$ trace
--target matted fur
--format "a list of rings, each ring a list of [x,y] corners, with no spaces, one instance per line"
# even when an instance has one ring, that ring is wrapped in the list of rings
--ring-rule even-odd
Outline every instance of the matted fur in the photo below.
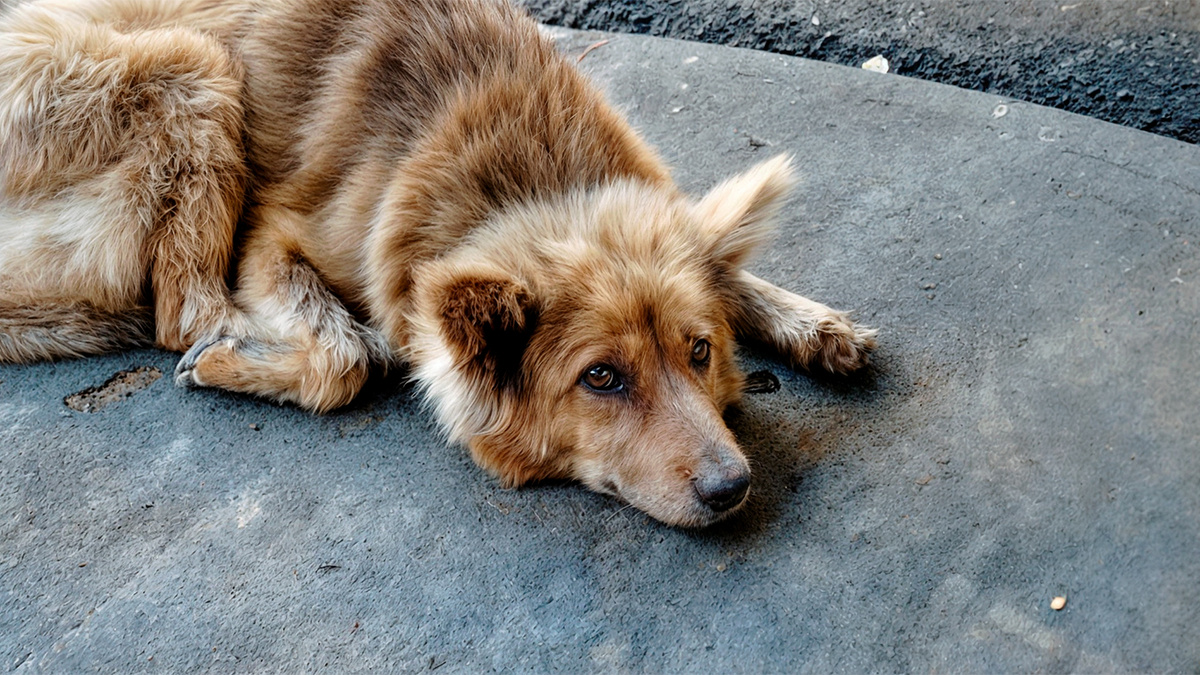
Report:
[[[741,268],[765,238],[794,181],[789,159],[775,157],[694,200],[679,192],[662,162],[518,8],[493,0],[38,0],[11,8],[0,21],[0,363],[77,356],[137,343],[149,335],[146,306],[152,309],[155,344],[185,353],[176,372],[177,383],[247,392],[325,412],[356,397],[372,368],[405,362],[451,440],[468,445],[476,461],[511,486],[551,477],[572,478],[628,501],[669,524],[704,525],[736,511],[745,498],[750,466],[720,415],[739,399],[744,380],[734,361],[734,340],[747,337],[770,346],[792,365],[845,372],[864,366],[875,335],[840,313],[755,278]],[[236,259],[236,293],[226,287],[238,224],[244,234]]]

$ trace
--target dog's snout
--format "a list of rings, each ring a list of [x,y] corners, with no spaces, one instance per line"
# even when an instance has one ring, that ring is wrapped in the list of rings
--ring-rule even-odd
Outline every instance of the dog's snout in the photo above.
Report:
[[[714,511],[721,512],[729,510],[741,504],[748,493],[750,482],[750,478],[748,470],[742,467],[734,466],[723,466],[697,477],[693,483],[694,488],[701,501]]]

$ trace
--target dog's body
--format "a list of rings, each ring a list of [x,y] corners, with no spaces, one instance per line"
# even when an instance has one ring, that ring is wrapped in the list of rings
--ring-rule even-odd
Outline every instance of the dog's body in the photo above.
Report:
[[[759,280],[740,268],[764,237],[791,184],[790,164],[780,157],[718,187],[696,203],[679,193],[659,159],[519,10],[492,0],[44,0],[11,8],[0,24],[0,362],[77,356],[137,343],[152,324],[158,346],[186,353],[176,373],[178,383],[253,393],[324,412],[356,396],[371,369],[397,360],[407,364],[452,440],[467,443],[478,462],[511,484],[562,476],[621,497],[666,522],[693,526],[711,522],[737,509],[746,496],[749,468],[720,414],[739,397],[743,382],[732,356],[735,336],[763,341],[794,365],[843,372],[864,366],[874,335],[839,313]],[[240,231],[235,297],[226,289],[236,230]]]

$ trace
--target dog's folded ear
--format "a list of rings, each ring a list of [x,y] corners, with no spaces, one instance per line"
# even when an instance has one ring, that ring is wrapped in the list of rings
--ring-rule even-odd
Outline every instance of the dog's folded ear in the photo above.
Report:
[[[777,216],[796,182],[791,159],[788,155],[779,155],[717,185],[694,206],[694,216],[709,242],[709,253],[714,261],[731,269],[741,267],[757,249],[767,242],[773,231]]]
[[[521,361],[538,319],[537,303],[525,283],[511,275],[492,266],[478,267],[451,268],[438,286],[435,300],[441,332],[456,364],[460,366],[470,365],[496,377],[496,385],[502,387],[518,383]]]

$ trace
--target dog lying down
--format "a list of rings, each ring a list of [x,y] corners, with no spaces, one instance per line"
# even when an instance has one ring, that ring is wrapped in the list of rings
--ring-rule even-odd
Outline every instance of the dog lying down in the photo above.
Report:
[[[831,309],[752,276],[742,267],[768,234],[794,180],[788,158],[773,158],[693,199],[680,193],[662,162],[521,10],[493,0],[39,0],[7,9],[0,31],[0,361],[18,362],[88,355],[141,343],[151,333],[161,348],[185,352],[176,371],[177,384],[250,393],[322,412],[354,399],[372,369],[405,363],[451,441],[467,444],[475,460],[509,487],[547,478],[574,478],[596,491],[617,496],[667,524],[702,527],[735,512],[747,499],[751,470],[721,414],[739,399],[745,381],[734,360],[735,338],[764,342],[792,366],[844,373],[865,366],[875,333]],[[227,289],[237,229],[236,292]]]

